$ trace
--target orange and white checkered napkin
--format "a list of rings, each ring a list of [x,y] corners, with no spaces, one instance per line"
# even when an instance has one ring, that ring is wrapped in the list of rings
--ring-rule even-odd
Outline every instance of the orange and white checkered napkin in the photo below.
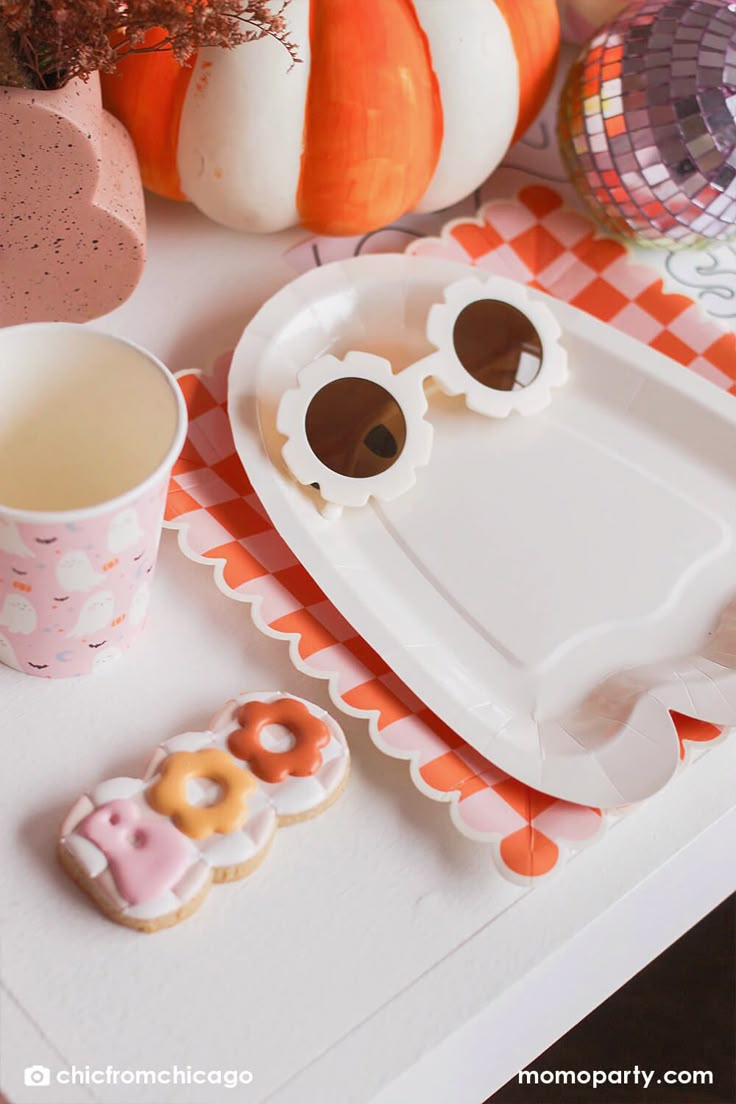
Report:
[[[726,390],[736,391],[736,336],[705,316],[698,304],[685,295],[664,292],[662,282],[647,265],[631,263],[625,244],[598,234],[584,215],[565,206],[561,195],[546,185],[532,184],[522,189],[515,200],[499,200],[483,206],[478,218],[451,221],[438,238],[421,238],[408,247],[411,254],[457,260],[536,287],[587,312],[699,373]]]
[[[276,532],[255,494],[236,454],[225,406],[230,355],[223,355],[208,374],[189,372],[178,376],[191,415],[187,444],[174,470],[167,503],[166,524],[180,531],[180,545],[192,559],[213,565],[218,586],[231,597],[249,604],[256,625],[269,635],[290,641],[292,658],[298,669],[316,677],[332,676],[332,693],[345,712],[368,719],[373,740],[386,755],[411,760],[413,782],[430,798],[450,802],[453,822],[466,835],[491,844],[497,866],[509,879],[527,881],[559,869],[568,857],[598,836],[611,819],[599,810],[576,805],[536,792],[491,765],[429,711],[355,632],[327,599]],[[656,347],[730,391],[736,389],[736,338],[704,319],[697,305],[682,295],[667,294],[651,269],[629,263],[624,246],[595,236],[586,218],[564,207],[561,197],[547,186],[530,185],[514,200],[486,204],[478,218],[452,222],[439,238],[417,240],[411,252],[459,260],[518,279],[565,299]],[[719,729],[676,717],[681,742],[703,744],[719,738]]]

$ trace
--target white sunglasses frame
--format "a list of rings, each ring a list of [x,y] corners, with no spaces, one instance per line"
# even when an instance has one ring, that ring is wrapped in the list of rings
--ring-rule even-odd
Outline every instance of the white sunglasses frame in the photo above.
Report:
[[[549,307],[530,296],[525,286],[500,277],[481,280],[471,277],[447,286],[444,303],[433,304],[428,314],[426,336],[436,350],[398,373],[394,373],[389,361],[372,353],[349,351],[342,361],[330,353],[316,359],[299,371],[296,387],[284,393],[277,408],[277,431],[286,438],[282,453],[285,464],[297,482],[306,486],[317,484],[329,516],[340,512],[333,507],[364,507],[371,497],[388,502],[409,491],[416,482],[416,469],[429,463],[434,431],[425,416],[429,406],[423,383],[430,378],[449,396],[464,395],[468,408],[487,417],[504,418],[514,412],[524,415],[536,414],[550,404],[552,388],[563,385],[568,378],[567,355],[560,342],[563,331]],[[313,399],[325,386],[345,377],[371,381],[386,390],[401,408],[406,427],[406,439],[400,455],[387,470],[363,479],[338,473],[320,461],[310,445],[306,431],[306,414]],[[520,311],[533,324],[542,345],[542,362],[536,377],[527,385],[511,391],[497,391],[478,382],[463,366],[455,350],[453,334],[458,317],[468,305],[483,300],[500,301]]]

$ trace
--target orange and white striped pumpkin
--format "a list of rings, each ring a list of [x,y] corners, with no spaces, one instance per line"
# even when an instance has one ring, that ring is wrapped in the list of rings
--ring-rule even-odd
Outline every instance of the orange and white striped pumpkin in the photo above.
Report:
[[[300,222],[316,232],[351,235],[381,227],[409,210],[436,210],[452,204],[476,188],[501,160],[513,139],[524,131],[543,104],[554,76],[559,42],[557,0],[292,0],[286,14],[302,62],[290,68],[290,58],[279,43],[267,38],[230,50],[202,50],[190,68],[181,69],[169,54],[130,55],[104,82],[106,105],[126,124],[136,145],[146,187],[169,197],[190,200],[211,218],[230,227],[250,231],[274,231]]]

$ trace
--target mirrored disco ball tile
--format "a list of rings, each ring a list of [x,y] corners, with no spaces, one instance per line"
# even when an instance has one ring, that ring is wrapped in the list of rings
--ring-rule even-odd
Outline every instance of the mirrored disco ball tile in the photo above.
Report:
[[[736,186],[736,5],[719,0],[642,0],[601,30],[582,52],[571,71],[562,96],[559,125],[562,153],[574,184],[596,218],[613,231],[651,243],[691,245],[703,239],[724,238],[734,234]]]

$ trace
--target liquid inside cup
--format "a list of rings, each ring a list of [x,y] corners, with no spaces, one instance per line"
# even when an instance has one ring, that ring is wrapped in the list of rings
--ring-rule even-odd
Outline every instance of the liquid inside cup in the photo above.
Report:
[[[66,511],[93,507],[131,491],[151,476],[166,458],[175,441],[180,422],[176,395],[164,369],[142,351],[108,336],[76,326],[41,324],[0,330],[0,507],[32,511]]]

